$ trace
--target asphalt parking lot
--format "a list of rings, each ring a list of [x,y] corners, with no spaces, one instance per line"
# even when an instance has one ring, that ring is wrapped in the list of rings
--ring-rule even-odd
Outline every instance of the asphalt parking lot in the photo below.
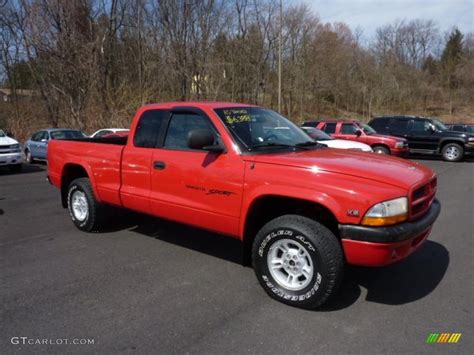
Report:
[[[436,352],[473,353],[473,238],[474,162],[448,163],[437,160],[419,160],[438,172],[438,197],[442,204],[442,212],[429,239],[422,248],[402,263],[380,269],[348,268],[340,294],[321,310],[309,311],[292,308],[270,299],[259,285],[251,268],[240,266],[240,250],[237,241],[191,228],[139,215],[118,215],[110,230],[99,234],[87,234],[77,230],[60,204],[58,191],[46,183],[44,165],[27,166],[23,174],[11,174],[6,170],[0,170],[0,353],[24,352],[47,353],[82,352],[95,353],[128,352],[232,354],[253,353],[358,353],[368,354]],[[11,344],[11,337],[23,337],[35,339],[93,339],[94,344],[84,345]],[[426,344],[427,334],[440,332],[463,333],[459,344]]]

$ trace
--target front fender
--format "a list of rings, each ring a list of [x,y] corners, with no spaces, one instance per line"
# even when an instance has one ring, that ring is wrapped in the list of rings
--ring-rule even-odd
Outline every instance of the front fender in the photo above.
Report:
[[[386,200],[408,195],[408,192],[401,188],[360,177],[335,173],[327,171],[285,166],[275,164],[258,163],[246,167],[244,190],[244,195],[242,203],[241,220],[239,230],[240,236],[244,236],[246,222],[253,203],[264,196],[272,196],[298,199],[318,204],[330,211],[340,224],[359,224],[366,211],[376,203]]]

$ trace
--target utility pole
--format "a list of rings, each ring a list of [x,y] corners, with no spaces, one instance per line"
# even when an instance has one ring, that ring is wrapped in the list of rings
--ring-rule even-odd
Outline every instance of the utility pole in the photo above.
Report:
[[[280,0],[280,4],[279,29],[279,39],[278,60],[278,110],[281,114],[282,106],[281,108],[282,102],[282,49],[282,21],[283,11],[282,0]]]

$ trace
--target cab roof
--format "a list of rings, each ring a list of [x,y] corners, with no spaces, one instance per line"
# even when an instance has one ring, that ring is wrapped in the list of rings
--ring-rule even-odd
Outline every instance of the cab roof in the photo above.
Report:
[[[144,106],[148,109],[170,109],[176,107],[190,107],[199,108],[216,109],[234,107],[257,107],[256,105],[250,104],[239,103],[219,101],[190,101],[184,102],[174,101],[176,102],[155,103]]]

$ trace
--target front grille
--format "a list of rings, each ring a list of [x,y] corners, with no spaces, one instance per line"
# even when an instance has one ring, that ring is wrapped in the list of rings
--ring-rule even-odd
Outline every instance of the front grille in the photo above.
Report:
[[[0,154],[2,154],[17,153],[19,150],[19,148],[14,148],[14,145],[0,145]]]
[[[410,201],[411,209],[410,208],[411,219],[416,219],[421,217],[427,212],[431,205],[434,199],[437,187],[437,181],[436,177],[429,182],[422,185],[418,187],[412,192]]]

